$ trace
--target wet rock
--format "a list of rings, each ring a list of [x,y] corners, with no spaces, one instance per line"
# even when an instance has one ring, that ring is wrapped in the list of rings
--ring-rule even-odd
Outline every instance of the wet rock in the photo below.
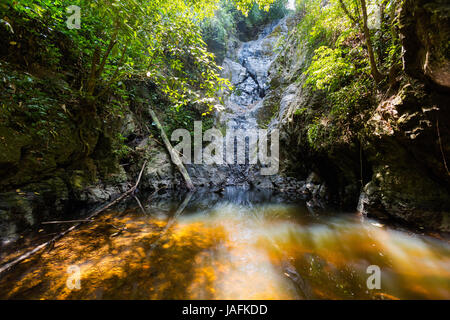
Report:
[[[328,189],[326,185],[324,184],[322,184],[318,192],[318,196],[323,199],[325,199],[328,193]]]
[[[124,137],[127,137],[134,133],[136,129],[136,124],[132,114],[131,113],[127,113],[125,114],[125,118],[123,121],[121,132]]]
[[[165,151],[161,150],[156,150],[151,152],[149,156],[150,161],[146,167],[143,176],[142,181],[144,186],[151,189],[158,189],[162,188],[171,189],[177,186],[180,182],[177,181],[176,176],[177,178],[175,169],[171,163],[170,157]]]
[[[321,182],[321,180],[318,174],[314,172],[312,172],[308,177],[306,181],[307,184],[320,184]]]
[[[280,37],[288,32],[284,20],[269,25],[256,40],[247,42],[236,46],[236,57],[229,57],[224,60],[222,76],[227,77],[235,86],[234,91],[225,93],[225,112],[221,115],[219,122],[228,129],[237,129],[246,130],[258,128],[257,118],[263,97],[267,88],[268,71],[271,63],[275,58],[276,54],[272,47]],[[288,189],[295,190],[298,186],[281,183],[274,183],[271,176],[260,176],[260,165],[238,164],[205,166],[201,165],[188,165],[187,169],[195,186],[239,186],[247,188],[266,189],[278,188],[284,186]],[[238,156],[247,150],[239,150]]]
[[[109,200],[110,198],[110,194],[105,190],[101,187],[91,187],[86,190],[86,194],[87,196],[86,198],[88,202],[93,203],[105,202]]]
[[[450,90],[450,54],[448,48],[448,43],[450,36],[450,17],[448,4],[443,1],[409,0],[402,2],[399,18],[399,25],[400,37],[403,47],[403,65],[405,70],[414,77],[423,78],[425,77],[437,85]]]
[[[314,197],[309,200],[307,200],[306,205],[309,212],[310,213],[313,215],[319,214],[322,211],[326,208],[326,206],[325,202],[317,198]]]
[[[223,70],[222,71],[221,76],[230,80],[232,84],[236,85],[242,83],[248,77],[247,72],[247,70],[240,64],[227,58],[226,58],[222,66]]]
[[[195,186],[204,187],[210,186],[214,187],[228,185],[229,181],[230,171],[227,165],[188,165],[187,168],[193,182]]]
[[[30,184],[19,189],[12,190],[8,192],[4,192],[0,194],[0,225],[4,225],[8,226],[0,229],[0,238],[9,237],[13,236],[9,229],[21,232],[29,228],[36,227],[40,222],[62,213],[66,211],[69,207],[70,201],[69,189],[65,182],[60,177],[55,177],[36,183]]]
[[[274,185],[270,178],[265,178],[261,176],[257,177],[259,178],[253,180],[252,183],[253,186],[260,189],[273,189],[274,187]]]
[[[285,25],[286,18],[281,21],[274,23],[265,28],[257,40],[251,41],[243,44],[239,54],[239,61],[248,71],[254,79],[263,90],[267,89],[266,84],[268,76],[268,68],[274,59],[276,54],[274,48],[277,41],[282,34],[287,32]]]
[[[235,37],[232,36],[228,41],[227,46],[227,56],[230,60],[234,61],[238,61],[238,53],[241,45],[241,41]]]

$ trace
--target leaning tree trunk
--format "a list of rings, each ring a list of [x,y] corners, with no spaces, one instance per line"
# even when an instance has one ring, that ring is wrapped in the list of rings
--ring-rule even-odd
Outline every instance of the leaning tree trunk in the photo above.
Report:
[[[159,130],[160,130],[161,136],[166,148],[171,156],[173,163],[175,164],[182,175],[186,183],[187,188],[190,190],[194,190],[195,188],[186,169],[182,163],[181,159],[178,154],[173,148],[167,136],[156,115],[154,111],[149,107],[149,112],[154,122]]]

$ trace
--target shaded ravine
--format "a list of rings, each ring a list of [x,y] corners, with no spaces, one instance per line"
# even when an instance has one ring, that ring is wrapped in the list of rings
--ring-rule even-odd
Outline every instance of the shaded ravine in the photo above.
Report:
[[[211,188],[200,189],[194,193],[137,194],[143,207],[137,206],[133,198],[71,233],[45,250],[25,261],[0,277],[0,299],[450,299],[450,241],[437,235],[431,237],[385,226],[376,221],[366,219],[359,215],[325,210],[319,215],[302,201],[291,197],[288,193],[271,190],[286,183],[286,178],[279,176],[262,177],[258,175],[259,165],[231,165],[219,166],[192,165],[188,168],[197,185],[232,185],[214,193]],[[267,27],[256,40],[241,44],[236,61],[225,59],[224,73],[236,87],[226,98],[225,111],[220,121],[228,128],[246,130],[258,128],[256,114],[268,89],[267,76],[270,65],[275,58],[274,45],[287,29],[282,20]],[[1,254],[2,261],[9,261],[47,235],[58,230],[62,226],[44,226],[37,233],[24,240],[21,247]],[[376,265],[381,269],[381,289],[372,289],[367,287],[367,267]],[[67,269],[72,266],[80,267],[80,289],[75,290],[66,286],[70,276]],[[290,181],[295,190],[297,181]]]

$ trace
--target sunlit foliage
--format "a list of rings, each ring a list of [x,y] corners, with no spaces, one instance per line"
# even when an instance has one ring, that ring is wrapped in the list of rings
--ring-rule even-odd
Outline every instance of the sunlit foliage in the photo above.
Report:
[[[204,20],[201,24],[203,38],[208,45],[208,49],[216,55],[216,62],[221,63],[227,54],[227,49],[229,46],[229,41],[236,38],[242,41],[247,41],[253,39],[260,31],[262,27],[276,20],[280,19],[286,15],[288,11],[286,7],[288,0],[274,0],[268,12],[262,8],[255,2],[246,15],[237,9],[235,2],[228,0],[221,0],[213,17]]]
[[[132,0],[55,0],[29,0],[11,1],[7,3],[17,11],[22,12],[32,18],[37,18],[45,22],[48,27],[68,35],[90,60],[90,73],[85,77],[81,90],[88,99],[94,99],[108,92],[113,85],[121,84],[120,80],[133,76],[147,78],[157,84],[176,108],[193,103],[201,103],[213,107],[215,93],[219,87],[228,85],[226,80],[219,78],[219,69],[214,62],[213,55],[207,51],[199,26],[200,21],[213,16],[219,0],[146,0],[142,1]],[[67,13],[65,9],[71,5],[80,6],[82,15],[81,29],[68,29],[66,25]],[[273,0],[238,0],[231,2],[246,14],[255,2],[267,10]]]
[[[395,8],[399,5],[397,0],[373,0],[364,2],[368,14],[367,25],[369,29],[370,37],[368,41],[363,27],[364,23],[361,0],[331,0],[325,4],[319,0],[297,0],[297,9],[302,17],[297,27],[297,35],[312,54],[311,58],[304,71],[306,76],[305,86],[309,86],[314,90],[323,90],[326,94],[327,107],[323,107],[321,116],[316,115],[315,119],[308,129],[308,141],[313,148],[325,148],[339,140],[343,139],[347,142],[352,139],[351,134],[357,131],[354,127],[356,117],[373,104],[370,100],[375,94],[377,88],[389,86],[386,75],[400,63],[400,48],[395,27]],[[367,43],[371,45],[370,51]]]

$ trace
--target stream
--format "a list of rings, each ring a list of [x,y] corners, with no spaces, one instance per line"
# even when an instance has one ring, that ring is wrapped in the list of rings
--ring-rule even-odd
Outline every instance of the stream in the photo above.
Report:
[[[21,263],[0,279],[0,299],[450,299],[450,245],[448,240],[392,228],[354,214],[325,211],[318,214],[309,210],[301,200],[289,199],[282,195],[265,190],[250,190],[229,186],[221,195],[203,190],[187,194],[139,195],[143,208],[131,200],[105,213],[93,222],[75,230],[46,250]],[[368,267],[374,265],[380,268],[380,289],[369,289],[367,283],[369,276]],[[67,285],[72,276],[69,267],[79,267],[80,287],[74,289]],[[13,250],[8,257],[3,256],[2,261],[8,260],[19,253]],[[48,233],[58,226],[47,226],[44,232]]]

